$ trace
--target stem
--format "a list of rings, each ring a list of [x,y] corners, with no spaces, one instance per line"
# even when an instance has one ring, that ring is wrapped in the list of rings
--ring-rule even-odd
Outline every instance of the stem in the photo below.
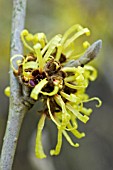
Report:
[[[25,113],[27,112],[29,108],[24,104],[22,95],[22,91],[21,87],[18,82],[16,78],[13,74],[13,72],[10,68],[10,86],[11,92],[9,109],[9,113],[6,130],[3,145],[1,155],[0,170],[11,170],[13,162],[17,144],[19,134]],[[20,34],[24,27],[25,14],[26,8],[26,0],[13,0],[13,8],[12,25],[11,44],[11,57],[16,54],[22,54],[22,47],[20,38]]]

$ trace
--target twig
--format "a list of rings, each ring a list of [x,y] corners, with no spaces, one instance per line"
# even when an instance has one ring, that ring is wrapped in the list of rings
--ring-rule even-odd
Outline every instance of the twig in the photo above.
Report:
[[[1,155],[0,168],[0,170],[11,170],[16,149],[18,138],[19,134],[23,119],[25,115],[29,108],[24,104],[23,103],[22,92],[21,87],[18,82],[16,78],[13,74],[12,70],[10,70],[10,84],[11,94],[10,99],[9,114],[7,124],[6,131],[3,144]],[[20,39],[20,32],[23,30],[24,26],[25,15],[26,7],[26,0],[13,0],[13,8],[12,25],[11,44],[11,56],[13,56],[15,54],[22,54],[22,47]]]
[[[67,63],[64,67],[75,67],[82,66],[88,63],[95,58],[98,54],[102,46],[102,40],[99,40],[95,42],[86,50],[85,54],[78,59],[76,60],[72,60]]]

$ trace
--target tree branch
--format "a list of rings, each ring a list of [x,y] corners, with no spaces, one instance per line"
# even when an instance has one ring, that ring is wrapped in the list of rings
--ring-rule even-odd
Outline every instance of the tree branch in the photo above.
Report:
[[[21,87],[18,82],[18,81],[14,75],[13,74],[12,70],[10,68],[10,85],[11,93],[10,100],[9,113],[6,130],[4,140],[1,154],[0,169],[1,170],[11,170],[16,149],[18,138],[21,127],[23,120],[24,117],[29,108],[23,103],[22,91]],[[13,0],[13,8],[12,25],[11,44],[11,57],[16,54],[22,54],[22,46],[20,38],[20,34],[24,27],[25,14],[26,8],[26,0]]]

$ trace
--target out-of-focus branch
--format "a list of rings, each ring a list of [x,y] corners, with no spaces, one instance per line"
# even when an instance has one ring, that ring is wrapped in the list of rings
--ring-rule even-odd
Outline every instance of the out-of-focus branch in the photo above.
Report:
[[[18,82],[11,69],[10,72],[10,88],[11,92],[10,99],[9,113],[6,130],[4,139],[3,144],[1,155],[0,166],[0,170],[11,170],[14,158],[16,148],[19,134],[24,116],[26,112],[27,112],[29,108],[23,103],[22,92],[21,87]],[[22,46],[20,38],[20,34],[21,32],[24,28],[24,24],[26,7],[26,0],[13,0],[13,9],[12,24],[11,43],[11,57],[16,54],[22,54]]]

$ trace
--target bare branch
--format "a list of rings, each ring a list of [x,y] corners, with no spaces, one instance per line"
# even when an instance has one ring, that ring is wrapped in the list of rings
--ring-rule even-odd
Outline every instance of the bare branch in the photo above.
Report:
[[[0,170],[11,170],[12,168],[13,161],[17,144],[19,134],[24,116],[27,111],[28,111],[28,107],[24,104],[23,103],[22,92],[21,87],[18,82],[16,78],[13,74],[12,70],[10,70],[10,82],[11,94],[10,99],[9,114],[7,124],[6,131],[3,144],[1,155]],[[13,0],[13,8],[12,25],[11,44],[11,57],[15,54],[22,54],[22,47],[20,37],[20,32],[23,30],[24,26],[25,15],[26,7],[26,0]]]

